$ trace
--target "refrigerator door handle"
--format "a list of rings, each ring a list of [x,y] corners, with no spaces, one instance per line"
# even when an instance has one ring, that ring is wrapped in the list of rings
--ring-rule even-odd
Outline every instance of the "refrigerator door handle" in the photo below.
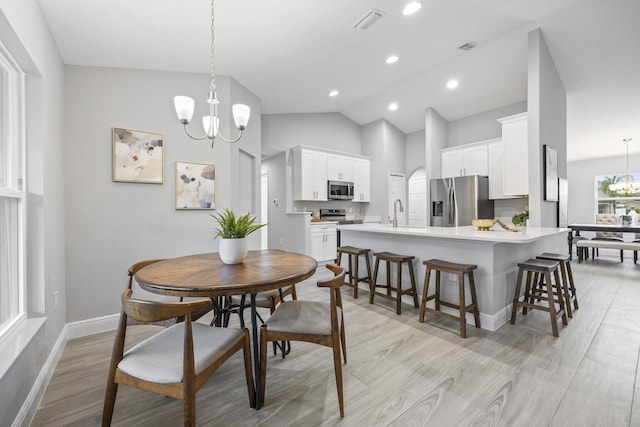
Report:
[[[447,196],[449,208],[448,211],[448,217],[447,221],[449,226],[455,226],[457,225],[455,220],[457,207],[454,180],[452,177],[450,181],[451,185],[447,189]]]

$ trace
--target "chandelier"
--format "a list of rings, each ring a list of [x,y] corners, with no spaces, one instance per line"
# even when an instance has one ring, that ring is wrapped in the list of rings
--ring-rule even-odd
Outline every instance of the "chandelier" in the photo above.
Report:
[[[619,195],[633,195],[640,194],[640,183],[634,181],[633,176],[629,174],[629,152],[628,148],[629,142],[632,138],[626,138],[622,141],[626,143],[626,174],[623,182],[619,182],[609,185],[609,190]]]
[[[213,148],[215,138],[218,137],[229,143],[237,142],[242,136],[243,131],[246,127],[248,123],[250,115],[250,107],[243,104],[235,104],[232,108],[233,117],[236,127],[239,131],[239,135],[234,139],[225,137],[219,133],[218,100],[216,91],[215,76],[214,21],[214,0],[211,0],[211,28],[210,51],[210,68],[211,80],[207,102],[209,105],[209,112],[208,116],[203,116],[202,120],[204,131],[204,136],[196,137],[190,134],[187,127],[191,120],[194,110],[194,100],[186,96],[174,96],[174,105],[179,120],[184,126],[185,133],[191,138],[195,140],[202,140],[206,138],[211,139],[211,147]]]

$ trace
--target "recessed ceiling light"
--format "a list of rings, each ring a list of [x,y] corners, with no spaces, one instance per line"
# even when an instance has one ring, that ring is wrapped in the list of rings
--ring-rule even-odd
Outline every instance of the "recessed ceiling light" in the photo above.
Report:
[[[334,97],[338,95],[339,93],[339,91],[335,90],[331,90],[333,91],[330,91],[329,95],[330,97]]]
[[[413,1],[409,3],[408,3],[403,10],[403,14],[406,15],[410,15],[415,13],[422,8],[422,3],[419,1]]]
[[[399,57],[395,55],[391,55],[386,59],[386,63],[388,64],[392,64],[398,61]]]
[[[395,111],[399,108],[398,107],[397,103],[390,103],[388,107],[390,111]]]
[[[458,81],[454,79],[452,79],[448,81],[446,85],[447,88],[452,89],[456,88],[458,85]]]

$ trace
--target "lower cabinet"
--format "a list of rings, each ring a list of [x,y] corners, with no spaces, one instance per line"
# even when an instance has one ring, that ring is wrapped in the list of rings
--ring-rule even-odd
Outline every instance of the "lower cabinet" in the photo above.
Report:
[[[336,224],[311,224],[311,256],[315,258],[318,261],[328,261],[336,259],[337,243],[337,229]]]

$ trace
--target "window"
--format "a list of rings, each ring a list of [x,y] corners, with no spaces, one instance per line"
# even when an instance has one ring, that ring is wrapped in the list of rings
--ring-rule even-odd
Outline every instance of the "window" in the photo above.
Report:
[[[25,97],[24,86],[24,74],[4,45],[0,41],[0,337],[25,314],[24,283],[24,260],[25,256],[24,239],[25,222],[24,161],[24,101]]]
[[[621,175],[596,176],[597,211],[596,214],[602,214],[611,213],[621,217],[628,214],[633,210],[640,215],[640,175],[636,174],[619,174]]]

